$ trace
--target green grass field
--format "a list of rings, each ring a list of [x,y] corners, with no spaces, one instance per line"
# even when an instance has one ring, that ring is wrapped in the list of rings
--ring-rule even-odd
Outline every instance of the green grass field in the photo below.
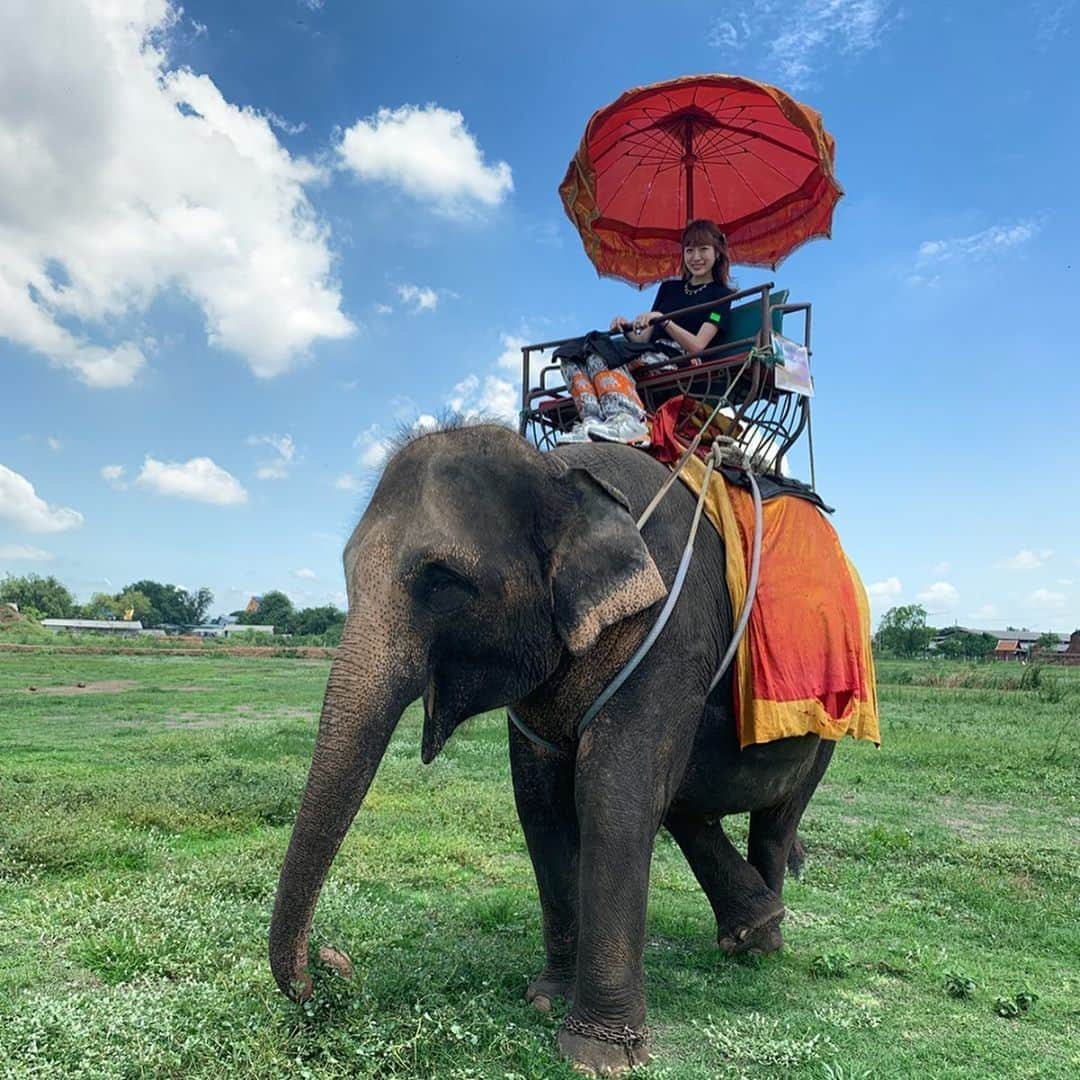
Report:
[[[276,878],[306,773],[329,662],[278,658],[0,654],[0,1077],[437,1077],[502,1079],[575,1076],[555,1055],[557,1014],[539,1015],[521,1001],[526,982],[541,966],[538,904],[513,806],[502,717],[493,714],[467,723],[430,768],[419,764],[419,713],[409,709],[328,881],[316,915],[314,943],[339,945],[356,963],[352,980],[322,971],[313,1001],[301,1009],[279,995],[269,975],[264,945]],[[655,846],[646,965],[657,1078],[1070,1077],[1080,1075],[1080,885],[1077,728],[1080,670],[1021,671],[884,663],[880,669],[884,747],[843,743],[803,825],[810,858],[803,879],[787,886],[786,950],[760,961],[727,960],[715,949],[712,914],[674,843],[663,833]],[[745,819],[732,819],[732,833],[744,837]]]

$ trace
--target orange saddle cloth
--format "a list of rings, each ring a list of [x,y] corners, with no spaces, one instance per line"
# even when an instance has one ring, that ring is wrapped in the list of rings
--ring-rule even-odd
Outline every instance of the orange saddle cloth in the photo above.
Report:
[[[863,584],[841,547],[835,530],[818,508],[806,499],[782,494],[763,503],[763,529],[758,586],[747,629],[736,651],[734,680],[736,718],[742,747],[812,732],[832,741],[848,735],[880,744],[875,674],[870,639],[870,612]],[[727,582],[736,620],[745,603],[754,528],[754,508],[750,493],[728,482],[718,471],[713,474],[705,504],[706,514],[725,541]],[[679,476],[697,496],[707,468],[692,455]]]

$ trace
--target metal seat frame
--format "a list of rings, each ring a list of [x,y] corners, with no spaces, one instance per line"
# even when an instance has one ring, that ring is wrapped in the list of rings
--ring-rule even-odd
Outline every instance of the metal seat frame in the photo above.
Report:
[[[760,305],[760,329],[755,335],[682,356],[672,362],[676,369],[645,374],[637,379],[637,390],[650,414],[672,396],[680,394],[714,405],[722,398],[729,403],[728,416],[742,433],[746,451],[751,455],[767,441],[770,445],[764,471],[774,471],[806,430],[807,436],[811,487],[816,487],[809,397],[775,388],[772,366],[762,358],[771,354],[772,315],[804,314],[802,344],[811,352],[811,303],[771,304],[772,281],[731,294],[731,302],[748,301]],[[532,354],[554,349],[575,339],[567,338],[522,346],[522,388],[519,431],[542,450],[556,446],[559,434],[568,430],[579,417],[566,385],[548,385],[548,374],[561,372],[559,364],[545,365],[538,374],[539,386],[529,385]],[[715,301],[684,308],[670,314],[679,315],[714,308]]]

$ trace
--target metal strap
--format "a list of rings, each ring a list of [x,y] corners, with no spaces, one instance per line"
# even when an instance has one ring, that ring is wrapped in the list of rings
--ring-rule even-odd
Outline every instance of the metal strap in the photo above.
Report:
[[[688,571],[708,489],[715,468],[723,455],[719,439],[709,456],[690,531],[673,583],[663,608],[649,632],[630,659],[605,688],[582,717],[577,726],[577,735],[579,739],[589,725],[640,664],[655,643],[669,620],[681,593]],[[747,627],[758,584],[763,524],[763,514],[760,490],[752,470],[747,467],[746,472],[750,482],[755,511],[751,566],[747,594],[740,617],[719,668],[709,686],[706,697],[714,690],[730,665]],[[511,709],[507,708],[507,717],[522,734],[536,745],[559,757],[567,756],[565,751],[532,731]],[[708,425],[703,425],[702,430],[665,484],[638,521],[639,530],[651,514],[700,441],[701,434]],[[719,411],[719,404],[710,419]]]
[[[601,693],[579,722],[577,732],[579,738],[603,707],[625,682],[645,657],[663,630],[673,611],[683,587],[692,555],[694,542],[699,527],[708,486],[715,466],[715,457],[710,455],[703,484],[699,495],[689,536],[671,589],[661,612],[649,633],[628,662]]]
[[[563,751],[553,743],[546,740],[535,733],[516,715],[512,709],[507,708],[507,717],[524,736],[535,744],[559,757],[565,756]]]

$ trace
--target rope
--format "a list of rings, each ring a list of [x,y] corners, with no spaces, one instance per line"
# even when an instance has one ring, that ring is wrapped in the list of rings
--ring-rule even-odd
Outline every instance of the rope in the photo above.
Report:
[[[717,455],[711,452],[706,471],[705,480],[699,495],[687,542],[677,570],[676,576],[662,611],[644,640],[627,663],[596,699],[579,722],[577,730],[579,738],[603,707],[625,682],[645,657],[669,620],[683,587],[693,552],[693,547],[700,523],[709,482],[717,460]]]
[[[577,734],[579,740],[588,726],[644,659],[668,622],[680,595],[688,572],[710,482],[715,468],[722,464],[734,465],[746,473],[750,483],[755,513],[750,575],[744,604],[728,647],[706,693],[706,698],[711,694],[727,670],[746,631],[758,584],[763,524],[762,500],[753,468],[758,463],[734,437],[715,435],[706,463],[706,470],[687,541],[671,588],[660,614],[647,635],[627,663],[603,690],[578,723]],[[638,531],[642,529],[700,444],[705,433],[728,400],[726,395],[720,398],[708,419],[702,426],[681,457],[675,468],[636,521]],[[507,716],[516,728],[533,743],[558,756],[566,756],[562,749],[533,732],[508,707]],[[752,361],[776,362],[772,349],[753,348],[749,353],[733,385]]]

